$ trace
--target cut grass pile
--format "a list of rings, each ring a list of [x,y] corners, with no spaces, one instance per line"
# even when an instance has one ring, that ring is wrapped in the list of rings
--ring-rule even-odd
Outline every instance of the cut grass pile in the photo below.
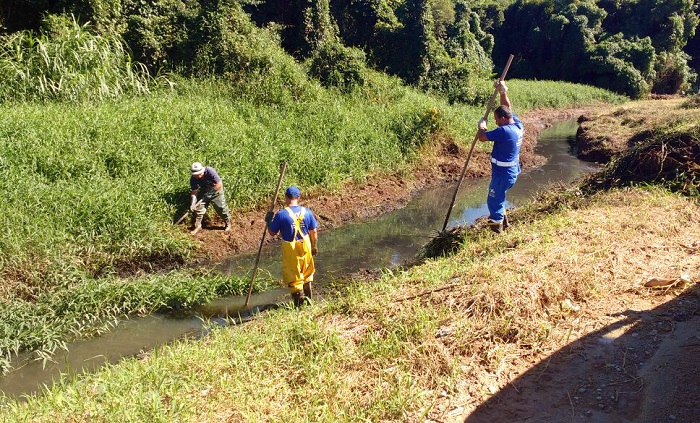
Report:
[[[597,190],[602,188],[619,187],[642,183],[663,185],[674,191],[697,197],[700,192],[700,108],[694,107],[697,102],[696,98],[678,99],[650,102],[635,102],[627,105],[603,109],[590,121],[583,122],[577,142],[586,157],[596,157],[603,161],[613,160],[605,171],[598,174],[589,184],[589,189]]]
[[[418,267],[382,277],[373,283],[351,286],[339,297],[301,311],[280,309],[244,326],[218,330],[201,342],[184,341],[158,349],[141,360],[130,359],[94,374],[53,387],[44,396],[21,403],[10,401],[2,408],[6,421],[218,421],[222,420],[265,421],[417,421],[432,413],[432,405],[451,398],[468,410],[513,378],[511,363],[538,360],[592,329],[571,324],[601,301],[620,293],[638,289],[648,277],[675,277],[684,273],[697,281],[700,271],[700,223],[694,218],[700,207],[688,199],[660,190],[631,189],[601,193],[526,219],[499,237],[483,230],[452,257],[431,260]]]
[[[700,108],[695,105],[699,102],[695,97],[660,100],[636,101],[613,107],[608,106],[603,107],[583,118],[577,139],[578,149],[578,156],[584,159],[604,162],[638,144],[655,133],[660,133],[676,129],[687,130],[688,125],[697,125],[700,120]],[[642,131],[647,128],[654,128],[654,131]]]

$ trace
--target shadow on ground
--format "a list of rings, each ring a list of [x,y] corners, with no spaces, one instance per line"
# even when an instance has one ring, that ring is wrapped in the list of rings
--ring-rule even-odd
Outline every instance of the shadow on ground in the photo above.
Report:
[[[539,363],[483,403],[465,419],[465,423],[530,422],[662,423],[700,423],[700,286],[694,284],[672,300],[652,309],[644,310],[629,309],[617,315],[619,320],[566,346]]]

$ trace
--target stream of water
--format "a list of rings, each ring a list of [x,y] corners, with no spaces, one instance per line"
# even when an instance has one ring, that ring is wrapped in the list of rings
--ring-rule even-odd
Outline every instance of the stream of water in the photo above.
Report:
[[[0,379],[0,391],[10,398],[40,392],[43,385],[48,385],[63,375],[71,376],[95,370],[107,363],[113,363],[124,357],[133,356],[185,336],[199,337],[205,335],[209,326],[204,321],[225,324],[223,317],[244,311],[245,295],[218,299],[189,313],[176,315],[154,315],[129,319],[122,322],[113,330],[99,337],[71,342],[66,351],[57,352],[52,361],[44,363],[21,355],[13,361],[14,370]],[[366,221],[351,223],[334,230],[319,232],[319,252],[315,259],[317,269],[314,286],[321,287],[326,282],[363,269],[392,268],[409,260],[441,229],[455,186],[451,185],[423,190],[413,197],[406,207]],[[575,120],[556,124],[542,133],[536,151],[548,159],[544,166],[521,174],[516,184],[508,193],[509,207],[516,206],[529,200],[535,192],[545,189],[551,183],[569,183],[578,177],[598,169],[595,165],[581,161],[571,154],[569,141],[574,137],[578,126]],[[453,209],[448,227],[473,223],[478,218],[488,214],[485,202],[489,179],[464,180]],[[273,243],[263,248],[259,266],[259,274],[268,273],[279,279],[281,275],[280,244]],[[224,273],[249,276],[255,257],[252,253],[233,257],[221,264],[218,269]],[[250,306],[254,309],[286,301],[288,297],[287,289],[278,288],[251,296]]]

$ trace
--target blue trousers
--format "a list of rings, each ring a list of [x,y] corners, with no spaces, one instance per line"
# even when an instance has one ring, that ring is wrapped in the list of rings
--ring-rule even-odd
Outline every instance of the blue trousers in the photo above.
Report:
[[[490,182],[487,200],[487,205],[489,212],[489,218],[495,222],[502,222],[504,218],[506,197],[506,193],[515,183],[517,179],[517,176],[497,176],[493,175]]]

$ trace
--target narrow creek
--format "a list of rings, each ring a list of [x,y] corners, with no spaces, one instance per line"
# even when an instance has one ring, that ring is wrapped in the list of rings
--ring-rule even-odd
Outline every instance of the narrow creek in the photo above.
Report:
[[[42,363],[22,355],[13,360],[14,370],[0,378],[0,393],[8,397],[19,397],[40,392],[44,385],[49,386],[62,375],[74,376],[84,372],[94,371],[106,363],[113,363],[124,357],[134,356],[185,336],[198,337],[206,335],[209,326],[204,322],[210,320],[215,324],[225,324],[224,316],[235,315],[243,310],[245,295],[218,299],[187,314],[169,315],[159,314],[125,320],[110,332],[98,337],[76,341],[69,344],[67,351],[58,351],[51,362]],[[320,232],[315,286],[323,288],[325,282],[365,269],[391,268],[410,260],[425,243],[441,229],[455,184],[423,190],[413,197],[407,206],[374,219],[349,224],[334,230]],[[545,165],[522,174],[508,195],[511,207],[527,202],[533,194],[551,183],[569,183],[582,175],[596,170],[597,166],[579,160],[571,154],[570,142],[574,137],[578,126],[575,121],[559,122],[543,132],[535,151],[548,159]],[[485,201],[489,179],[464,180],[453,209],[448,227],[473,223],[478,218],[488,214]],[[276,278],[282,277],[278,242],[264,247],[261,255],[259,276],[267,272]],[[236,275],[249,275],[255,258],[253,254],[234,256],[220,265],[218,271]],[[254,309],[288,300],[287,290],[280,288],[252,295],[250,305]]]

